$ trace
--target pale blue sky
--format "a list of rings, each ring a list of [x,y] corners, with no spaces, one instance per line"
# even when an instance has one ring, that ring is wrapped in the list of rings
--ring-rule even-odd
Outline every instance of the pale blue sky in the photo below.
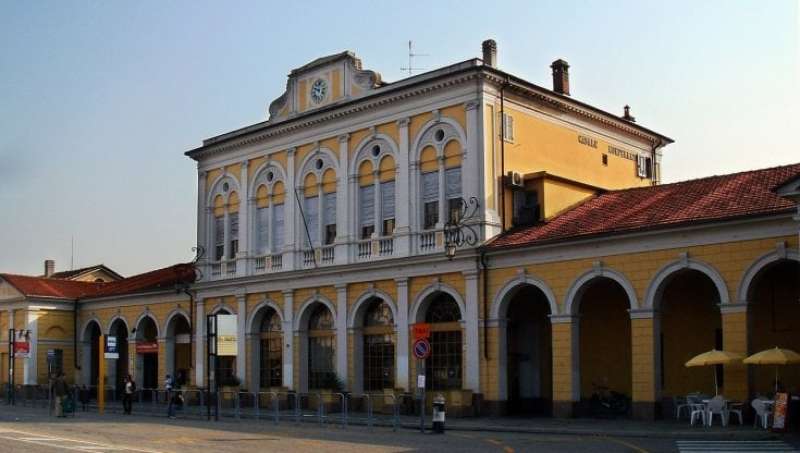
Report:
[[[499,67],[540,85],[550,87],[550,62],[561,57],[570,62],[572,97],[617,113],[627,102],[640,123],[677,140],[663,152],[665,182],[800,161],[797,133],[800,112],[797,2],[792,0],[746,1],[485,2],[358,2],[40,1],[0,1],[0,272],[41,273],[43,259],[55,258],[58,269],[69,269],[71,236],[76,236],[76,267],[101,262],[127,275],[189,259],[195,238],[196,166],[182,152],[200,145],[202,139],[265,119],[267,104],[283,92],[287,71],[320,56],[348,49],[356,52],[366,67],[381,72],[386,81],[402,78],[409,38],[430,57],[418,59],[418,65],[431,69],[479,55],[481,40],[491,37],[499,43]]]

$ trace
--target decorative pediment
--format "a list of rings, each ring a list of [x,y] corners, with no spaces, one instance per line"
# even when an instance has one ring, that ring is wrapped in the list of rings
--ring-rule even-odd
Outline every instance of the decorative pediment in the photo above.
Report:
[[[277,122],[310,111],[343,101],[366,95],[372,90],[382,85],[380,74],[374,71],[362,69],[361,60],[357,58],[353,52],[346,51],[340,53],[320,58],[293,70],[289,74],[285,92],[269,105],[269,122]]]

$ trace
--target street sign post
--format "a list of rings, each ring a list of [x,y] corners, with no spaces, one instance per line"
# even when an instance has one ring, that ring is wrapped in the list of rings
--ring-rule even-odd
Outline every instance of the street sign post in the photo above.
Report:
[[[415,341],[413,345],[413,352],[416,358],[423,360],[428,358],[431,353],[431,346],[428,340],[423,338]]]
[[[430,335],[429,325],[423,324],[427,329],[423,328],[417,329],[420,324],[416,324],[414,330],[415,339],[412,350],[414,355],[418,360],[417,365],[417,386],[420,397],[420,431],[424,434],[425,412],[425,395],[426,379],[424,362],[431,355],[431,347],[430,343],[427,339]]]

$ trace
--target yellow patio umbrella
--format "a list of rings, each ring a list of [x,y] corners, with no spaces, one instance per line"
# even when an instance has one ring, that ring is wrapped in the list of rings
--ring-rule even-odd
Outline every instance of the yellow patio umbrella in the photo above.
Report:
[[[800,364],[800,354],[792,350],[780,348],[776,346],[775,348],[762,351],[752,355],[743,360],[743,363],[753,365],[775,365],[775,391],[778,391],[778,365]]]
[[[697,355],[685,363],[686,367],[725,365],[738,362],[743,358],[742,354],[728,352],[720,350],[712,349],[713,350]],[[718,385],[716,372],[714,372],[715,395],[718,395]]]

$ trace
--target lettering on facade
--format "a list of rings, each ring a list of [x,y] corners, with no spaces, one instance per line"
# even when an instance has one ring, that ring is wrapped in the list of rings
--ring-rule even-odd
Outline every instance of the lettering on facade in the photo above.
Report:
[[[597,140],[587,136],[582,135],[578,135],[578,142],[583,145],[591,147],[596,149],[597,147]]]
[[[615,147],[611,145],[608,145],[608,153],[626,159],[634,161],[638,160],[637,159],[637,154]]]

